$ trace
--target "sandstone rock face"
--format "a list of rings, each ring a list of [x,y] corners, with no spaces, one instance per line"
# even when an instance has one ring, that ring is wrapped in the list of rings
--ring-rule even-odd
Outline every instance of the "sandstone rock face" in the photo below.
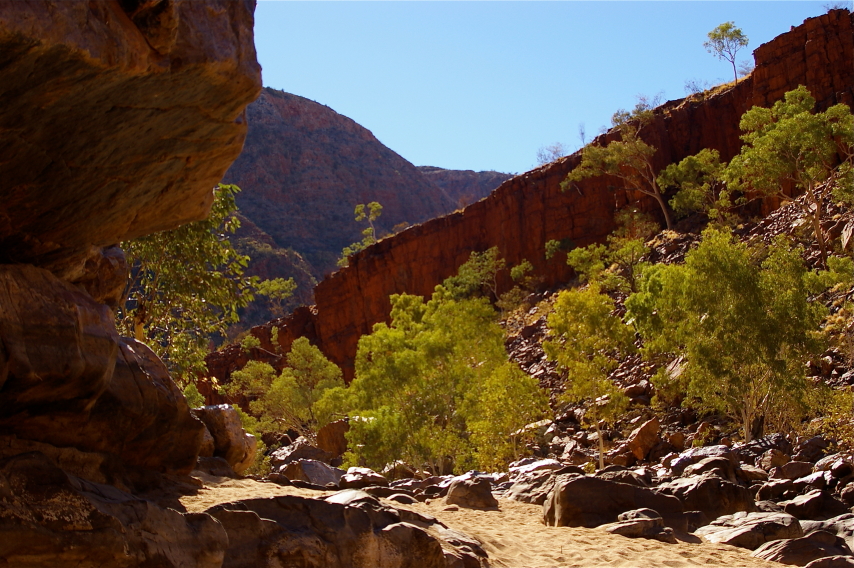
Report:
[[[0,517],[0,556],[8,565],[17,567],[66,566],[96,567],[100,566],[131,567],[147,565],[174,568],[190,566],[202,568],[218,568],[222,562],[227,542],[226,534],[221,525],[205,514],[183,514],[171,509],[162,509],[150,502],[135,498],[119,489],[70,476],[39,452],[31,452],[0,460],[0,485],[3,489],[3,513]]]
[[[568,280],[571,274],[561,254],[546,262],[543,252],[546,240],[570,238],[578,246],[601,240],[614,228],[614,210],[628,203],[630,195],[610,190],[611,180],[595,177],[578,184],[574,191],[562,192],[559,185],[581,158],[577,153],[508,180],[486,198],[462,210],[406,230],[380,242],[351,258],[350,266],[327,277],[315,288],[316,314],[312,325],[305,326],[306,312],[293,318],[332,361],[342,367],[346,381],[353,378],[353,362],[359,336],[370,332],[374,323],[386,320],[390,311],[388,295],[401,292],[429,296],[436,285],[452,274],[474,252],[497,246],[511,267],[524,259],[530,261],[546,287]],[[755,71],[734,88],[706,98],[698,97],[673,101],[657,109],[652,123],[641,130],[640,137],[658,149],[654,156],[657,169],[706,148],[718,149],[723,160],[728,160],[740,150],[739,118],[754,105],[768,106],[802,83],[811,91],[821,109],[840,102],[854,106],[854,15],[842,10],[835,10],[808,21],[755,50]],[[642,207],[657,214],[656,205],[648,200],[641,200]],[[499,286],[509,287],[509,276],[504,274]],[[215,375],[222,381],[228,376]]]
[[[221,523],[227,532],[229,545],[222,568],[258,568],[284,566],[299,566],[307,568],[374,568],[380,566],[387,568],[446,568],[444,547],[451,553],[456,549],[446,540],[444,546],[438,537],[438,528],[422,522],[423,527],[402,519],[403,512],[381,506],[375,498],[361,492],[338,493],[323,501],[294,496],[250,500],[217,506],[207,511]],[[477,556],[469,554],[475,562],[473,566],[480,566]]]
[[[260,74],[253,43],[253,2],[218,0],[203,2],[146,2],[170,13],[163,21],[121,10],[122,2],[19,2],[12,0],[0,2],[0,45],[5,58],[0,77],[4,101],[0,116],[0,176],[4,181],[0,203],[0,262],[31,263],[46,266],[70,281],[83,276],[85,262],[101,247],[205,217],[212,203],[212,189],[240,151],[246,131],[243,109],[260,90]]]

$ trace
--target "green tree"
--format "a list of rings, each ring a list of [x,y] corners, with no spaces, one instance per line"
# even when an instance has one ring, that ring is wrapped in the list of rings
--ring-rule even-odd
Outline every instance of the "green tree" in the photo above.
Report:
[[[678,189],[669,203],[675,213],[681,217],[696,211],[704,213],[711,219],[724,221],[731,204],[722,179],[725,164],[721,163],[718,150],[704,149],[695,155],[689,156],[678,163],[668,165],[658,176],[659,187]]]
[[[278,376],[271,364],[251,359],[242,369],[232,373],[230,383],[223,387],[223,393],[234,399],[245,397],[249,399],[249,410],[258,421],[257,429],[262,432],[284,432],[291,429],[310,440],[315,440],[318,429],[334,419],[330,407],[317,404],[328,390],[345,386],[340,369],[326,358],[321,351],[305,338],[296,338],[286,356],[286,366]]]
[[[851,199],[852,187],[852,167],[854,163],[854,119],[848,106],[838,104],[821,113],[812,113],[815,101],[805,86],[799,86],[770,108],[754,107],[742,116],[740,125],[745,143],[740,153],[731,160],[724,173],[729,189],[755,193],[761,196],[777,196],[783,199],[789,199],[783,192],[783,184],[788,182],[805,192],[804,213],[811,222],[824,264],[827,260],[827,248],[821,226],[821,216],[823,209],[823,197],[817,187],[823,183],[830,183],[838,197]]]
[[[292,296],[297,287],[293,278],[276,278],[259,281],[255,287],[255,294],[266,297],[269,306],[270,312],[274,317],[284,317],[286,312],[286,300]]]
[[[446,279],[442,284],[455,300],[477,297],[485,297],[492,300],[499,299],[498,283],[497,274],[506,268],[506,262],[501,256],[497,247],[492,247],[482,252],[472,251],[468,260],[458,268],[457,274]]]
[[[227,327],[238,320],[238,311],[253,299],[252,291],[255,279],[243,276],[249,258],[235,252],[227,237],[239,227],[239,221],[233,214],[236,209],[235,195],[240,189],[233,185],[218,185],[214,191],[215,197],[208,219],[184,225],[174,230],[154,234],[122,243],[131,269],[131,277],[127,286],[125,300],[117,312],[117,328],[123,333],[146,343],[161,357],[179,384],[185,384],[198,374],[206,372],[204,360],[212,337],[216,335],[225,336]]]
[[[582,282],[596,282],[600,288],[610,291],[635,292],[638,275],[646,265],[641,259],[651,250],[644,244],[660,227],[645,214],[637,209],[630,208],[619,211],[615,217],[617,228],[607,239],[608,246],[594,243],[585,247],[578,247],[567,252],[567,264],[573,268]],[[546,246],[548,258],[560,248],[556,241],[550,241]]]
[[[764,420],[803,409],[805,363],[810,356],[821,351],[819,324],[826,311],[823,305],[809,299],[828,282],[827,276],[816,275],[805,268],[799,248],[793,247],[781,236],[769,248],[737,242],[729,231],[710,228],[704,231],[700,246],[686,255],[685,265],[656,265],[645,272],[640,291],[626,300],[627,317],[634,322],[643,339],[645,356],[661,360],[683,358],[680,365],[672,365],[655,379],[657,388],[667,388],[667,381],[677,381],[688,397],[686,402],[704,409],[725,412],[740,424],[746,441],[762,434]]]
[[[401,460],[439,474],[475,467],[493,467],[518,455],[520,440],[513,440],[510,434],[547,412],[547,399],[535,380],[527,376],[508,360],[503,344],[503,330],[494,322],[495,312],[485,298],[454,299],[447,289],[438,285],[430,301],[406,294],[392,296],[391,322],[376,324],[372,333],[360,338],[356,360],[356,376],[349,388],[330,391],[328,398],[345,401],[351,418],[349,463],[360,463],[376,468]]]
[[[658,204],[664,217],[667,229],[673,229],[672,216],[657,180],[652,161],[656,149],[642,140],[639,135],[638,128],[652,117],[652,111],[647,102],[641,101],[634,111],[618,111],[612,119],[620,134],[620,140],[612,141],[606,146],[591,144],[583,148],[581,163],[570,172],[560,187],[565,191],[573,184],[587,178],[608,175],[619,179],[624,185],[626,190],[637,191],[654,199]]]
[[[594,426],[599,438],[599,468],[604,468],[604,443],[599,421],[611,422],[628,407],[628,397],[607,377],[617,366],[621,357],[634,351],[634,331],[619,318],[611,314],[615,308],[614,301],[599,291],[595,282],[586,288],[562,291],[558,296],[554,312],[548,316],[548,325],[552,339],[544,342],[543,347],[549,359],[554,360],[567,373],[566,388],[560,399],[569,403],[589,400],[590,404],[585,414],[585,421]]]
[[[704,46],[708,52],[714,55],[719,59],[725,59],[732,64],[736,84],[737,84],[738,74],[735,61],[737,52],[742,48],[747,46],[749,42],[748,38],[741,29],[735,26],[734,22],[730,21],[721,24],[708,33],[708,41],[704,42]]]
[[[367,221],[368,225],[362,232],[363,239],[344,248],[342,252],[342,256],[338,263],[338,267],[344,267],[348,265],[350,256],[364,249],[373,244],[377,241],[374,221],[380,217],[382,210],[382,206],[377,202],[371,202],[367,204],[357,204],[354,210],[355,221],[359,222],[363,221]]]

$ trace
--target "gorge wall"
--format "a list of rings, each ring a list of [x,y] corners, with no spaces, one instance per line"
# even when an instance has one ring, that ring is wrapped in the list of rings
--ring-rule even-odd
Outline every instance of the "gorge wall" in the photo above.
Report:
[[[150,486],[159,476],[187,474],[195,465],[204,432],[164,366],[148,347],[116,333],[113,310],[121,299],[129,272],[118,242],[206,217],[213,199],[213,189],[241,149],[246,132],[244,109],[262,87],[253,42],[254,0],[115,0],[96,2],[9,1],[0,1],[0,231],[0,484],[3,488],[0,521],[0,558],[4,565],[25,566],[219,566],[226,540],[222,527],[208,515],[185,515],[134,497],[130,492]]]
[[[281,328],[277,338],[285,351],[295,336],[306,335],[343,369],[347,380],[353,377],[353,362],[359,336],[370,332],[373,324],[387,319],[390,309],[388,295],[404,292],[426,296],[474,252],[497,246],[510,266],[527,258],[548,287],[567,280],[572,275],[563,258],[544,259],[544,245],[548,240],[569,238],[579,246],[604,239],[613,229],[614,211],[639,197],[611,189],[617,183],[607,178],[588,179],[564,194],[559,185],[580,160],[578,153],[508,180],[486,198],[452,214],[418,225],[377,243],[350,259],[350,266],[327,277],[315,289],[316,307],[299,309],[289,320],[275,322],[254,331],[268,345],[271,325]],[[741,115],[753,106],[769,106],[802,83],[808,87],[822,109],[839,102],[854,106],[854,15],[845,10],[835,10],[810,20],[754,50],[755,70],[735,87],[670,102],[656,109],[653,121],[640,132],[643,139],[657,148],[654,159],[657,170],[707,147],[717,149],[727,161],[741,149],[739,122]],[[249,357],[233,346],[207,359],[212,375],[223,380]],[[655,213],[655,205],[641,199],[642,206]],[[603,135],[606,141],[615,135],[611,133]]]

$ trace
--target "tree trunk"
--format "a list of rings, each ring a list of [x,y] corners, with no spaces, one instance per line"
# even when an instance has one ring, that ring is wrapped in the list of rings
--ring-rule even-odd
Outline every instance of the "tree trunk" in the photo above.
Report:
[[[815,211],[812,212],[812,222],[815,235],[820,250],[822,265],[823,268],[827,268],[827,257],[826,244],[824,238],[823,231],[821,227],[821,221],[822,199],[816,196],[814,187],[811,182],[808,187],[808,196],[812,204],[815,205]]]
[[[671,215],[667,204],[664,200],[664,198],[660,191],[656,190],[655,197],[663,213],[665,220],[667,230],[673,230],[673,223]]]
[[[598,439],[599,455],[599,470],[604,469],[604,445],[602,433],[600,429],[598,421],[596,423],[596,430]]]

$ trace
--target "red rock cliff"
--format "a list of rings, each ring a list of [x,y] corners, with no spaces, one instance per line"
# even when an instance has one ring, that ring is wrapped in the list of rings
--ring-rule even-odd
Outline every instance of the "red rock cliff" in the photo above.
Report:
[[[613,192],[607,178],[589,179],[579,184],[577,190],[561,192],[560,183],[581,158],[576,154],[506,181],[488,197],[459,212],[411,228],[374,245],[351,259],[350,266],[327,277],[315,289],[316,309],[298,311],[278,337],[286,350],[296,327],[306,332],[334,362],[341,365],[348,379],[353,377],[353,364],[358,338],[371,330],[374,323],[386,320],[390,309],[388,295],[395,293],[431,294],[435,285],[455,272],[470,254],[496,245],[511,266],[527,258],[549,286],[564,281],[572,275],[561,259],[544,260],[544,245],[547,240],[569,238],[580,245],[602,240],[613,228],[613,213],[629,199],[625,192]],[[643,138],[658,149],[654,157],[657,169],[706,148],[716,148],[727,161],[740,150],[739,116],[754,105],[768,106],[801,83],[808,87],[821,108],[840,102],[854,106],[854,16],[847,11],[836,10],[812,19],[754,50],[756,70],[735,87],[706,98],[697,96],[665,104],[655,111],[655,120],[641,132]],[[237,365],[225,354],[210,358],[212,374],[223,379]],[[647,202],[646,207],[654,213],[655,207]]]

